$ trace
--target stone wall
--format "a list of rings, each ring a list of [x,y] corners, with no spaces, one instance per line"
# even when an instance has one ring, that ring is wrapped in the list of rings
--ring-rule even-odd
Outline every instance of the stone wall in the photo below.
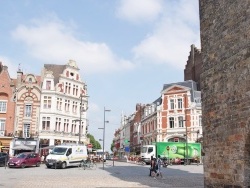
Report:
[[[205,187],[246,187],[250,186],[250,45],[250,0],[199,0],[200,6],[201,45],[202,51],[203,71],[201,77],[201,82],[203,117],[203,125],[204,147],[205,154],[204,163]]]

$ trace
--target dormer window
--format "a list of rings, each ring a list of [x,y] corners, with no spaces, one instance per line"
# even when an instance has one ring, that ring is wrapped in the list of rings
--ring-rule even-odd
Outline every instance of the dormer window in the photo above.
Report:
[[[70,76],[73,77],[74,75],[73,71],[72,73],[71,71]]]
[[[51,88],[51,81],[46,81],[46,90],[50,90]]]
[[[28,82],[31,83],[32,83],[32,78],[29,78]]]

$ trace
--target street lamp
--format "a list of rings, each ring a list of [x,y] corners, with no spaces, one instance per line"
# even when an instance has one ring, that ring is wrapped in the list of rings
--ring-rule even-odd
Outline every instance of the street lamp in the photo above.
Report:
[[[197,133],[197,138],[196,142],[198,142],[198,136],[200,132],[199,131],[198,129],[196,133]]]
[[[188,164],[188,142],[187,138],[188,140],[187,135],[188,131],[187,130],[187,126],[185,123],[185,138],[186,136],[185,140],[186,138],[185,147],[185,158],[184,165]],[[183,122],[187,120],[181,120]]]
[[[97,128],[99,129],[103,129],[103,140],[102,138],[103,142],[103,158],[102,156],[103,160],[103,170],[104,168],[104,160],[105,146],[105,124],[110,122],[108,121],[106,121],[105,116],[106,112],[110,112],[112,110],[105,109],[105,106],[104,109],[104,127],[102,128]]]
[[[80,94],[80,115],[79,119],[75,120],[72,121],[79,121],[79,141],[78,142],[80,146],[81,138],[81,133],[82,129],[81,131],[82,121],[82,113],[83,111],[86,112],[88,108],[87,104],[86,103],[86,107],[85,109],[82,109],[82,105],[83,97],[89,97],[87,95],[83,96],[84,95]],[[85,102],[87,103],[88,101]]]

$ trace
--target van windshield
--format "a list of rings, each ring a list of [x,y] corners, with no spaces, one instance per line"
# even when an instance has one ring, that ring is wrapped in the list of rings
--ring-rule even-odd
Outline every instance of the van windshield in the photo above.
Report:
[[[147,151],[148,147],[143,147],[141,151],[141,153],[147,153]]]
[[[64,155],[67,149],[68,148],[56,147],[52,150],[51,154],[62,155]]]

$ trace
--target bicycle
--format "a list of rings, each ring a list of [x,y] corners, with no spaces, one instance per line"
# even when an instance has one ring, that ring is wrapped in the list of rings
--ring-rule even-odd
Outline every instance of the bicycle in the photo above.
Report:
[[[87,168],[95,170],[97,168],[97,164],[91,160],[82,160],[79,165],[78,167],[84,169],[85,170]]]
[[[144,165],[142,166],[146,165],[146,163],[142,158],[138,158],[137,160],[137,164]]]

